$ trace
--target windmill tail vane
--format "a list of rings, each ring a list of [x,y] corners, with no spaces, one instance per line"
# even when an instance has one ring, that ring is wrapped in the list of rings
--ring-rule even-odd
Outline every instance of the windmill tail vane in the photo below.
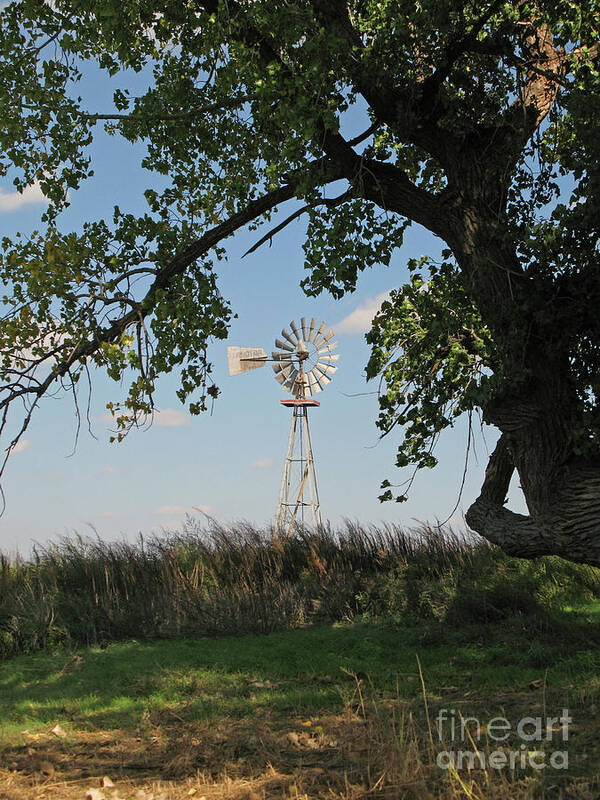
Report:
[[[308,408],[321,405],[312,396],[325,388],[338,368],[338,343],[333,341],[334,331],[328,330],[325,321],[318,325],[315,317],[309,321],[303,316],[298,327],[295,321],[281,331],[281,338],[275,338],[275,349],[269,358],[265,350],[259,347],[228,347],[229,375],[236,375],[262,367],[271,361],[275,379],[293,397],[280,400],[282,405],[292,409],[291,425],[281,484],[275,527],[277,531],[289,535],[296,523],[304,525],[311,521],[314,528],[322,526],[320,504],[308,417]]]

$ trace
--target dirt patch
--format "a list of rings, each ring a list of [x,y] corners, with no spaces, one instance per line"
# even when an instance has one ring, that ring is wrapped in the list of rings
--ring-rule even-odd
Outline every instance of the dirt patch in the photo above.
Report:
[[[238,798],[294,796],[295,791],[317,797],[347,790],[356,779],[356,797],[364,795],[363,755],[367,747],[364,740],[364,719],[347,714],[313,719],[291,719],[279,716],[211,725],[180,721],[155,724],[136,736],[122,731],[98,732],[77,731],[62,739],[51,733],[25,734],[23,744],[7,748],[2,752],[4,768],[0,772],[1,798],[83,798],[88,787],[100,789],[106,797],[136,797],[136,791],[168,798],[193,797],[192,788],[207,798],[225,797]],[[106,774],[116,786],[105,792],[100,781]]]
[[[442,745],[436,740],[435,720],[441,705],[437,697],[428,698],[429,723],[422,705],[374,695],[366,698],[359,683],[343,714],[322,714],[309,718],[272,713],[245,720],[225,720],[217,725],[186,720],[175,710],[162,710],[141,722],[138,731],[111,730],[23,733],[22,742],[3,749],[0,773],[0,800],[85,800],[147,800],[218,799],[237,800],[358,800],[364,798],[406,798],[412,800],[465,797],[474,800],[530,800],[560,798],[567,800],[595,800],[600,794],[594,777],[598,772],[596,715],[581,705],[576,712],[569,742],[574,764],[567,774],[485,769],[441,770],[435,758]],[[536,687],[484,697],[448,697],[443,701],[446,709],[453,705],[486,721],[505,710],[507,719],[551,713],[559,699],[539,694]]]

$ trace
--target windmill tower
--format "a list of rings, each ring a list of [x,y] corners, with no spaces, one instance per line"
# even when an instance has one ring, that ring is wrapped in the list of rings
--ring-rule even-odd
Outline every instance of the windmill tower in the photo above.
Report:
[[[275,348],[270,359],[262,348],[228,347],[229,374],[234,375],[264,366],[270,360],[276,379],[293,397],[280,400],[282,405],[292,410],[291,425],[281,484],[276,520],[276,529],[287,534],[291,532],[295,522],[320,526],[322,522],[319,497],[309,424],[308,409],[321,404],[311,396],[324,389],[337,369],[338,354],[334,352],[339,344],[333,341],[333,330],[326,331],[326,323],[321,323],[317,328],[317,318],[311,318],[310,325],[302,316],[299,328],[293,320],[290,324],[291,332],[284,327],[281,334],[283,339],[275,339]]]

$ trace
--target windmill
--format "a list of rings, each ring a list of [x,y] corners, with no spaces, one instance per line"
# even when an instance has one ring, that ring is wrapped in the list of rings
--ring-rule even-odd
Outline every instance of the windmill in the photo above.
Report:
[[[321,405],[312,396],[324,389],[337,369],[339,354],[335,353],[339,343],[332,341],[334,334],[323,321],[317,328],[317,318],[311,318],[310,323],[302,316],[299,327],[293,320],[290,324],[291,331],[283,327],[280,338],[275,338],[275,347],[269,359],[264,349],[256,347],[228,347],[229,375],[235,375],[261,367],[271,360],[275,378],[293,397],[280,400],[283,406],[292,409],[292,418],[276,516],[276,529],[289,534],[296,521],[304,524],[310,520],[315,528],[322,524],[319,498],[307,409]]]

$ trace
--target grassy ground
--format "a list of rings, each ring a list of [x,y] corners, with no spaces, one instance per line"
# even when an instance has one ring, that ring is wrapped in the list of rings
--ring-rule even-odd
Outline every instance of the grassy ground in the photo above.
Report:
[[[38,551],[30,561],[12,561],[0,555],[0,671],[0,800],[157,799],[305,800],[387,798],[494,800],[552,798],[595,800],[600,796],[600,722],[600,570],[549,558],[527,561],[507,557],[483,541],[424,528],[419,531],[347,525],[345,531],[298,532],[284,540],[246,526],[203,530],[192,522],[180,533],[130,544],[72,538]],[[532,718],[522,730],[518,726],[523,717]],[[565,708],[571,719],[559,720]]]
[[[600,653],[597,643],[598,610],[594,604],[584,612],[569,611],[544,626],[526,617],[459,629],[435,622],[400,627],[372,622],[330,625],[262,635],[115,643],[104,647],[19,656],[0,665],[0,700],[2,763],[0,778],[1,798],[83,798],[92,786],[107,797],[224,798],[507,798],[597,798],[600,792],[597,705],[600,701]],[[466,727],[482,752],[499,748],[484,731],[491,719],[504,716],[514,728],[502,748],[522,753],[521,742],[514,729],[521,717],[543,717],[544,742],[527,743],[527,750],[568,751],[569,769],[543,769],[440,769],[435,762],[442,750],[475,749],[469,742],[453,741],[449,720],[438,731],[438,713],[446,708],[446,718],[475,717]],[[564,707],[570,710],[569,741],[563,742],[564,728],[555,720],[546,732],[546,718],[559,716]],[[100,788],[103,775],[110,776],[115,788]]]

